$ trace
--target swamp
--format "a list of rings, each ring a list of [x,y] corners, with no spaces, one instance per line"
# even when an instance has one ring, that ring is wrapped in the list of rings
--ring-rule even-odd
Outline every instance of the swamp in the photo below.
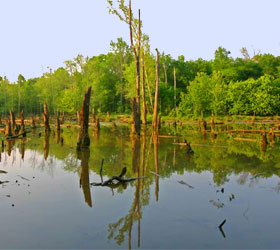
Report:
[[[52,130],[45,136],[43,128],[32,129],[26,138],[12,140],[2,139],[0,170],[1,227],[0,232],[1,247],[8,248],[177,248],[277,248],[280,244],[277,232],[279,214],[280,166],[278,127],[271,136],[257,131],[270,131],[272,124],[235,122],[210,126],[211,130],[204,131],[197,123],[163,123],[157,136],[153,135],[151,126],[142,127],[141,137],[131,136],[130,127],[123,123],[101,122],[99,131],[89,126],[90,147],[86,150],[77,151],[78,127],[70,124],[61,124],[61,131]],[[123,179],[129,181],[113,181],[102,185],[106,180],[119,175],[125,169]]]

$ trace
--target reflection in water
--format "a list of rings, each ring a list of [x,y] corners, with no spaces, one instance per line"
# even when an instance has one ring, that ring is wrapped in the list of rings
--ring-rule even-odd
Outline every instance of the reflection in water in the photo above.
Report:
[[[44,159],[47,160],[49,153],[49,142],[50,136],[49,132],[47,132],[45,133],[44,144]]]
[[[141,197],[141,193],[143,196],[143,189],[140,193],[141,183],[141,179],[137,179],[134,184],[135,186],[134,199],[132,203],[131,207],[128,213],[125,217],[120,218],[116,223],[109,224],[108,228],[109,234],[108,239],[114,238],[120,246],[123,243],[125,236],[124,237],[125,232],[128,232],[128,249],[132,249],[132,230],[134,221],[137,221],[137,244],[139,248],[141,244],[141,227],[142,209],[142,205],[143,205],[140,201]],[[146,138],[143,138],[142,147],[142,160],[140,159],[141,153],[140,142],[140,138],[136,136],[131,136],[132,159],[132,163],[133,173],[136,173],[138,178],[140,177],[140,173],[145,174],[145,164]],[[142,172],[141,170],[140,161],[142,166]],[[141,184],[144,185],[144,182]],[[117,233],[117,235],[114,234]]]
[[[77,151],[77,158],[81,160],[81,168],[80,183],[80,187],[82,187],[84,195],[85,201],[88,205],[90,207],[92,207],[92,203],[90,187],[89,170],[88,164],[89,164],[90,155],[90,151],[88,150],[83,150],[81,151]]]
[[[24,160],[25,148],[25,142],[23,138],[21,141],[21,156],[22,160]]]
[[[246,192],[246,188],[255,187],[249,191],[260,192],[259,179],[268,186],[266,192],[279,192],[280,184],[274,183],[270,185],[269,181],[280,176],[279,164],[280,160],[278,136],[274,141],[274,148],[266,142],[265,148],[266,154],[264,158],[263,153],[264,149],[260,144],[260,135],[245,135],[257,142],[240,142],[234,140],[235,134],[220,133],[219,126],[216,124],[216,132],[220,135],[213,141],[209,132],[203,139],[203,130],[197,133],[189,132],[187,128],[194,132],[195,128],[186,125],[180,133],[184,136],[169,137],[175,132],[173,127],[166,131],[164,126],[161,131],[162,135],[169,135],[160,137],[143,134],[141,138],[125,136],[124,130],[112,137],[111,128],[101,130],[99,140],[92,140],[91,153],[94,157],[90,158],[90,151],[84,151],[78,152],[77,157],[75,151],[76,139],[73,135],[76,130],[65,130],[63,134],[64,140],[58,132],[54,138],[47,136],[43,139],[35,135],[30,141],[17,140],[14,149],[12,141],[6,141],[6,153],[0,155],[0,161],[5,162],[6,155],[16,154],[26,158],[24,164],[28,162],[30,150],[38,157],[55,159],[54,164],[61,172],[57,171],[58,176],[62,172],[57,161],[62,165],[62,170],[80,174],[80,186],[87,206],[92,207],[92,200],[90,186],[90,171],[99,174],[101,158],[111,167],[104,168],[104,176],[117,176],[123,167],[127,167],[127,177],[147,176],[147,179],[139,179],[133,182],[114,186],[114,183],[109,187],[119,194],[104,203],[102,190],[97,190],[100,196],[93,210],[89,208],[86,212],[93,211],[91,219],[100,216],[102,212],[102,207],[109,204],[115,213],[114,206],[121,210],[121,214],[114,214],[113,223],[108,224],[107,218],[100,222],[103,226],[102,230],[109,232],[108,238],[114,240],[109,244],[117,244],[125,248],[126,240],[130,249],[137,246],[140,248],[150,240],[146,235],[151,233],[150,237],[157,241],[161,237],[158,232],[147,229],[147,220],[151,219],[149,213],[153,215],[152,219],[159,220],[163,212],[154,211],[160,206],[166,209],[166,200],[174,200],[180,204],[184,204],[183,198],[186,193],[191,192],[188,202],[192,202],[196,206],[203,204],[198,211],[193,212],[191,207],[188,211],[175,206],[177,209],[168,207],[170,214],[176,210],[176,215],[170,215],[170,221],[161,220],[162,225],[169,223],[179,227],[170,240],[176,239],[175,233],[180,235],[182,229],[199,231],[201,224],[207,216],[209,211],[207,206],[200,202],[205,194],[218,196],[229,208],[229,204],[235,205],[228,190],[235,185],[245,185],[241,188]],[[195,154],[191,157],[186,157],[186,147],[173,144],[181,141],[185,138],[191,142]],[[179,184],[177,190],[175,178],[179,175],[181,179],[195,186],[195,189],[183,189]],[[193,228],[186,227],[185,218],[187,212],[191,215],[197,215],[203,218],[192,218]],[[229,241],[232,235],[228,227],[235,223],[226,216],[225,217],[230,224],[224,226],[224,232],[229,236],[225,239]],[[170,191],[164,185],[172,181],[173,184],[167,187],[176,191],[180,189],[178,193],[178,198],[170,197]],[[254,217],[246,211],[248,204],[246,203],[241,212],[241,217]],[[220,218],[220,208],[217,220],[210,223],[216,223],[219,240],[222,236],[219,232],[218,223],[225,218]],[[231,184],[225,187],[225,193],[215,193],[231,180]],[[159,179],[161,175],[161,201],[156,203],[159,199]],[[238,201],[240,196],[247,197],[243,194],[238,194],[234,192]],[[155,194],[155,199],[150,199],[150,191]],[[193,179],[184,179],[191,175],[197,177]],[[202,189],[204,193],[198,200],[198,197]],[[40,170],[47,172],[44,165]],[[175,224],[173,220],[178,216],[178,220]],[[213,230],[205,225],[205,230]],[[146,231],[141,237],[141,229]],[[168,233],[168,229],[162,229],[164,233]],[[200,236],[205,241],[205,233]],[[74,188],[70,181],[69,189]],[[81,166],[78,164],[77,158],[81,161]],[[146,220],[142,220],[144,211]],[[60,147],[59,143],[64,144],[64,148]],[[44,142],[44,151],[41,150]],[[206,205],[209,199],[205,198]],[[125,207],[129,202],[129,208]],[[144,206],[150,206],[145,210]],[[152,224],[151,228],[157,228]],[[115,132],[119,130],[119,125]],[[152,170],[155,174],[151,174]]]
[[[131,136],[131,141],[132,141],[131,145],[132,149],[132,167],[133,173],[136,173],[139,168],[140,162],[140,138],[137,136]]]
[[[155,191],[156,201],[158,201],[159,197],[159,175],[158,158],[158,135],[153,135],[154,154],[155,170],[156,175],[155,176]]]
[[[8,156],[12,156],[11,155],[12,148],[15,143],[15,140],[6,140],[6,150],[8,154]]]
[[[57,130],[56,137],[56,143],[59,144],[61,139],[60,130]]]

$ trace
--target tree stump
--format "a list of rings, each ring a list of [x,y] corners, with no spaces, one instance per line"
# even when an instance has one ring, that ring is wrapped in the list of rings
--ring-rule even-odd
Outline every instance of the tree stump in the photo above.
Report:
[[[51,131],[49,123],[49,115],[48,111],[47,104],[44,104],[44,113],[42,114],[45,128],[45,132],[46,134],[50,132]]]
[[[91,92],[91,87],[89,87],[85,93],[83,99],[83,104],[80,112],[80,116],[81,124],[79,129],[79,133],[77,145],[77,150],[81,150],[83,148],[88,148],[90,144],[90,140],[88,132],[89,116],[89,111]]]

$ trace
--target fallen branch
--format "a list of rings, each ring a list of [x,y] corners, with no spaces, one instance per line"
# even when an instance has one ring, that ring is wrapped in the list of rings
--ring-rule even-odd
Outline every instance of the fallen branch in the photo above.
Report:
[[[126,179],[122,177],[126,174],[127,169],[126,168],[125,166],[122,170],[121,174],[118,176],[114,176],[107,180],[103,182],[97,183],[91,183],[92,186],[109,186],[113,184],[117,184],[114,182],[117,181],[119,183],[124,183],[133,181],[145,178],[146,177],[129,178]]]

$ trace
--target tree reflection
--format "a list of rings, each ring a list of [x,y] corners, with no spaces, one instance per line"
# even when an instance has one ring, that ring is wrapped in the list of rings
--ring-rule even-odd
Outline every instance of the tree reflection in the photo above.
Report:
[[[92,207],[92,203],[90,187],[89,171],[89,167],[90,151],[88,150],[83,150],[81,151],[77,151],[77,157],[80,161],[81,159],[81,165],[80,184],[80,189],[82,186],[85,202],[87,203],[89,207]]]
[[[44,143],[44,159],[47,160],[49,153],[49,144],[50,134],[48,131],[46,134],[45,132]]]

